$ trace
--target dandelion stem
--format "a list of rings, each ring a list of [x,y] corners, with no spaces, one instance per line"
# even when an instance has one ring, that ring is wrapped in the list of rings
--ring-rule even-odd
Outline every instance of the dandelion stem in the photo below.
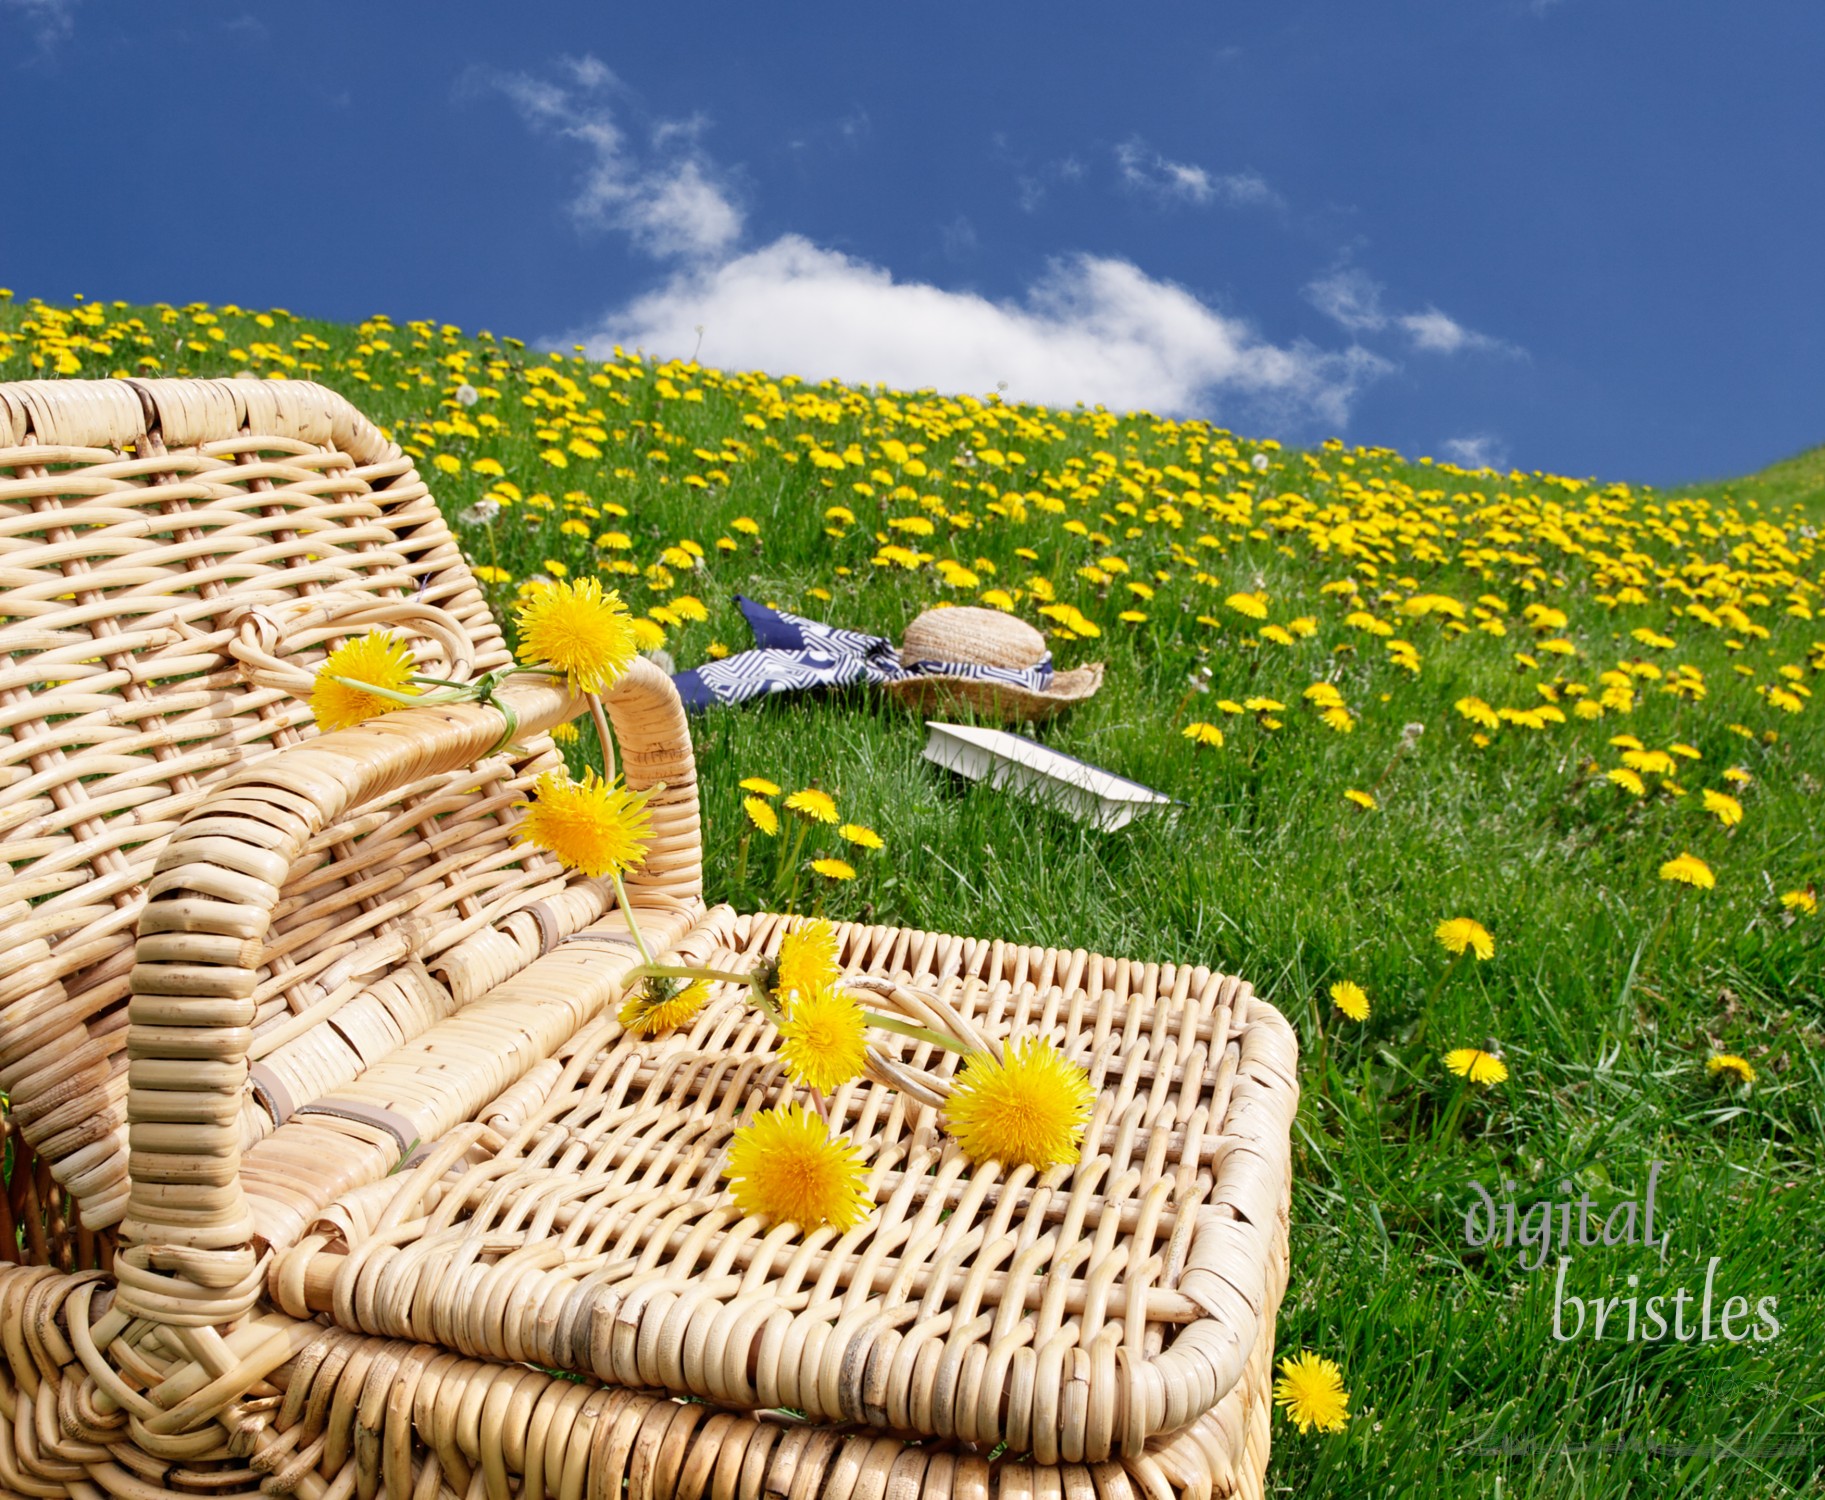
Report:
[[[781,1012],[767,994],[757,975],[699,966],[676,966],[660,964],[649,960],[630,972],[628,979],[630,983],[649,976],[663,978],[720,982],[746,987],[756,1008],[777,1022]]]
[[[901,1018],[867,1010],[863,1010],[864,1022],[871,1027],[934,1045],[967,1057],[973,1049],[954,1038]]]
[[[1328,1075],[1326,1055],[1326,1035],[1315,991],[1309,998],[1313,1017],[1317,1048],[1316,1066],[1319,1085],[1320,1098],[1326,1098],[1328,1087]]]
[[[616,767],[613,740],[599,696],[591,693],[588,700],[602,754],[605,781],[613,782],[616,775]]]
[[[1467,1080],[1459,1085],[1446,1115],[1444,1123],[1438,1138],[1447,1142],[1455,1139],[1458,1130],[1469,1091],[1469,1084]]]
[[[653,977],[698,980],[736,984],[746,986],[751,984],[752,975],[705,967],[685,966],[671,966],[648,961],[635,969],[627,976],[630,981],[648,977]]]
[[[1415,1049],[1423,1042],[1429,1028],[1433,1005],[1445,985],[1463,962],[1467,949],[1460,949],[1441,973],[1427,994],[1422,1004],[1420,1019],[1412,1040]]]
[[[642,934],[621,874],[617,871],[611,877],[624,918],[644,965],[651,967],[654,961]]]

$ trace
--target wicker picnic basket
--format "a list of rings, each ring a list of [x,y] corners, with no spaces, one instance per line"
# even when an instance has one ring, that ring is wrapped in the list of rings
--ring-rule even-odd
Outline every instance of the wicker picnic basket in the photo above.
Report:
[[[1046,1172],[971,1166],[919,1097],[863,1078],[834,1095],[831,1118],[865,1151],[876,1208],[861,1229],[810,1233],[740,1215],[718,1179],[730,1132],[783,1089],[768,1020],[727,994],[668,1037],[630,1036],[615,1019],[622,981],[638,958],[612,890],[515,841],[516,801],[559,760],[548,731],[585,708],[550,678],[512,678],[493,704],[413,708],[319,737],[303,697],[326,650],[378,623],[400,631],[440,674],[461,680],[509,662],[501,634],[413,462],[339,396],[304,382],[127,381],[0,384],[0,1063],[7,1173],[0,1218],[0,1493],[81,1500],[298,1495],[303,1500],[603,1500],[607,1498],[1262,1495],[1274,1320],[1284,1285],[1295,1045],[1286,1023],[1242,982],[1205,969],[853,924],[838,931],[850,970],[942,1001],[984,1035],[1045,1034],[1088,1069],[1098,1094],[1080,1164]],[[741,969],[774,952],[790,919],[704,907],[695,770],[686,722],[667,677],[639,662],[606,701],[629,785],[653,789],[653,851],[628,886],[643,932],[679,961]],[[908,1068],[948,1069],[917,1039],[888,1039]]]

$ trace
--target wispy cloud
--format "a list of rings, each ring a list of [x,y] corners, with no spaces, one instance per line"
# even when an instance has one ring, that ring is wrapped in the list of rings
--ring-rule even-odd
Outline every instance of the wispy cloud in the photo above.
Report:
[[[603,358],[618,344],[666,357],[698,357],[722,367],[954,392],[1004,391],[1009,399],[1054,405],[1085,403],[1304,429],[1342,429],[1359,390],[1394,367],[1354,342],[1342,350],[1270,342],[1250,325],[1122,258],[1069,254],[1056,257],[1022,292],[998,298],[895,278],[889,270],[790,233],[755,249],[741,245],[744,221],[723,171],[702,146],[707,124],[699,117],[664,120],[635,132],[622,122],[637,113],[625,87],[599,59],[565,59],[549,76],[478,71],[469,83],[507,98],[535,134],[582,148],[584,167],[569,206],[580,222],[616,230],[670,266],[658,284],[570,336]],[[1040,167],[1036,190],[1083,176],[1083,164],[1070,156]],[[945,252],[956,259],[974,251],[975,229],[961,216],[943,234]]]
[[[1199,206],[1218,204],[1234,207],[1281,206],[1282,200],[1259,174],[1252,172],[1217,174],[1197,165],[1169,160],[1137,137],[1118,145],[1115,154],[1124,185],[1165,202],[1176,202]]]
[[[18,17],[33,34],[39,46],[47,50],[67,39],[73,30],[75,13],[80,0],[0,0],[0,16],[10,14]]]
[[[915,389],[974,392],[1005,388],[1007,399],[1057,405],[1083,402],[1169,414],[1221,415],[1238,411],[1280,423],[1344,425],[1359,388],[1392,367],[1360,347],[1337,352],[1263,342],[1243,321],[1222,315],[1180,286],[1151,277],[1126,260],[1083,255],[1060,257],[1020,298],[1000,300],[895,278],[885,269],[790,236],[718,265],[688,270],[609,315],[584,337],[591,354],[605,358],[616,344],[668,356],[689,354],[702,326],[702,358],[712,364]]]
[[[1484,433],[1449,439],[1442,444],[1442,450],[1453,462],[1461,467],[1473,469],[1501,469],[1507,464],[1506,447],[1499,437],[1493,434]]]
[[[1024,171],[1016,175],[1017,204],[1024,213],[1034,213],[1041,207],[1055,186],[1078,182],[1085,176],[1085,165],[1075,156],[1067,156],[1044,163],[1032,171]]]
[[[729,251],[741,237],[744,219],[730,186],[700,146],[709,121],[701,116],[654,120],[645,127],[644,141],[631,137],[619,124],[610,99],[627,94],[611,70],[597,58],[588,55],[561,60],[558,80],[478,68],[465,79],[469,89],[498,92],[510,100],[524,121],[537,132],[572,142],[583,150],[584,166],[568,210],[582,225],[624,231],[639,250],[660,259],[716,257]]]
[[[1524,351],[1500,339],[1471,330],[1434,306],[1418,312],[1392,312],[1385,306],[1383,286],[1358,267],[1340,266],[1308,284],[1304,294],[1314,307],[1348,331],[1358,333],[1395,329],[1404,334],[1415,351],[1445,354],[1474,350],[1524,358]]]

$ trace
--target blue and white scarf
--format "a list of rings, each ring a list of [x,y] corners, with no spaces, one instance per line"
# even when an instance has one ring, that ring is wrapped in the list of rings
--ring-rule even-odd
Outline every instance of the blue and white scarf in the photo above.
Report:
[[[999,682],[1034,691],[1045,691],[1051,684],[1053,669],[1049,652],[1035,667],[1020,669],[937,661],[904,661],[890,640],[805,619],[737,596],[737,603],[754,634],[755,649],[676,674],[673,680],[687,710],[699,711],[716,704],[738,704],[763,695],[814,688],[887,683],[910,677],[945,676]]]

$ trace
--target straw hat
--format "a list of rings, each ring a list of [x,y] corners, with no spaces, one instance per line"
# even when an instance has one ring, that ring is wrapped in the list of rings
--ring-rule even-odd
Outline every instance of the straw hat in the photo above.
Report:
[[[901,660],[908,664],[937,661],[1009,668],[1029,668],[1038,665],[1048,652],[1044,637],[1030,625],[1004,612],[978,607],[960,606],[925,610],[906,627],[900,649]],[[1037,690],[1006,683],[940,675],[911,676],[884,685],[887,691],[921,712],[946,712],[959,706],[974,709],[979,715],[1011,722],[1032,722],[1048,719],[1067,706],[1091,697],[1102,684],[1103,664],[1095,663],[1053,675],[1048,689]]]

